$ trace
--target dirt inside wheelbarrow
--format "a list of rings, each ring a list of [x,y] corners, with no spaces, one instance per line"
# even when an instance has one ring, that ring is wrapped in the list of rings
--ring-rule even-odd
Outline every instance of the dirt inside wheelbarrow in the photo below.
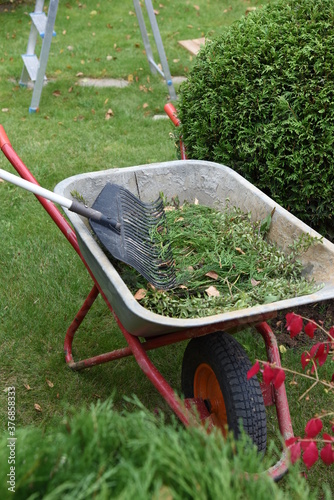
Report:
[[[329,300],[319,303],[314,303],[296,308],[292,311],[287,311],[279,312],[276,318],[271,321],[271,325],[277,337],[279,344],[289,348],[302,347],[300,348],[311,346],[316,342],[324,341],[328,339],[325,333],[318,329],[316,330],[314,339],[310,339],[307,335],[301,334],[291,339],[289,332],[286,329],[286,321],[285,317],[288,312],[293,312],[306,318],[311,319],[322,326],[328,331],[334,324],[334,300]]]

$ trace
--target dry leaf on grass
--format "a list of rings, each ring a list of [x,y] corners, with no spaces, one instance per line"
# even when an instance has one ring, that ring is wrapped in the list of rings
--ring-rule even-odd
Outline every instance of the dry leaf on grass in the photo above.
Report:
[[[218,278],[218,274],[217,273],[213,271],[210,271],[204,275],[208,277],[209,277],[215,280],[219,279]]]
[[[139,301],[140,300],[141,300],[146,296],[147,292],[147,290],[146,290],[142,288],[140,289],[135,293],[134,298]]]
[[[39,412],[42,412],[42,409],[40,405],[35,403],[34,406],[35,410]]]
[[[108,120],[112,117],[114,116],[114,114],[111,108],[109,108],[105,115],[105,119]]]
[[[52,388],[53,386],[54,388],[54,385],[50,380],[46,379],[47,385]]]
[[[28,384],[24,384],[24,386],[27,390],[31,390],[31,388]]]
[[[256,280],[253,278],[251,278],[251,283],[253,287],[254,287],[261,283],[260,281]]]
[[[209,297],[216,297],[220,296],[220,292],[213,286],[208,287],[205,291]]]
[[[245,255],[245,253],[241,248],[237,247],[234,249],[241,254],[244,255]]]
[[[245,12],[245,15],[247,15],[251,12],[255,11],[258,9],[255,7],[248,7]]]

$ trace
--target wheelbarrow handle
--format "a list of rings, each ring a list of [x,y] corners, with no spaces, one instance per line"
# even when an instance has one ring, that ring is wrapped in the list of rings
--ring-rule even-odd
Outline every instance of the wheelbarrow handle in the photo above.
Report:
[[[167,103],[164,107],[164,109],[166,113],[176,127],[179,127],[181,124],[181,122],[177,115],[177,111],[173,104],[171,103]],[[188,159],[185,147],[183,140],[181,135],[180,140],[180,150],[181,158],[182,160],[186,160]]]
[[[58,204],[70,210],[71,211],[100,223],[107,227],[112,227],[113,229],[120,230],[121,224],[117,221],[104,215],[100,212],[86,206],[74,200],[74,201],[46,189],[37,184],[32,183],[0,168],[0,178],[17,186],[35,194],[35,195],[43,197],[50,201]]]
[[[180,119],[177,116],[177,111],[173,104],[171,103],[167,103],[164,107],[164,109],[166,113],[171,120],[172,122],[175,126],[179,126],[181,122],[180,123]]]

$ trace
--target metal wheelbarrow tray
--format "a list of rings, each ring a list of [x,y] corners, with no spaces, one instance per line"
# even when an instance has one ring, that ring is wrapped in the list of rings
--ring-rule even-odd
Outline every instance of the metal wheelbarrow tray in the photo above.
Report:
[[[232,336],[227,333],[248,326],[254,326],[265,342],[268,362],[281,366],[276,338],[266,320],[275,317],[278,310],[291,309],[303,304],[322,301],[334,297],[334,245],[326,240],[310,248],[303,258],[305,273],[319,283],[324,283],[323,287],[314,294],[203,318],[185,319],[170,318],[155,314],[142,307],[134,298],[122,279],[96,242],[83,218],[64,209],[74,228],[75,232],[55,206],[44,198],[36,196],[83,261],[95,284],[66,332],[64,346],[66,363],[72,370],[79,370],[99,364],[133,355],[143,371],[185,426],[194,423],[194,415],[209,426],[218,425],[224,433],[226,423],[234,431],[241,417],[247,428],[248,419],[243,419],[243,413],[234,415],[232,423],[227,415],[241,403],[250,416],[249,422],[260,435],[258,442],[266,441],[265,417],[265,406],[275,405],[280,433],[285,441],[293,436],[293,432],[286,392],[284,384],[277,389],[259,384],[256,377],[247,382],[247,371],[251,365],[246,354]],[[90,206],[107,182],[116,183],[126,188],[143,201],[151,201],[162,191],[168,198],[177,195],[182,203],[185,199],[190,202],[197,198],[201,204],[223,208],[228,197],[230,205],[239,207],[257,220],[264,218],[276,207],[268,237],[284,249],[303,232],[320,237],[317,233],[282,208],[239,175],[227,167],[210,162],[182,160],[77,175],[64,180],[55,187],[56,193],[70,197],[72,191],[77,191]],[[72,354],[72,344],[76,332],[100,292],[108,307],[114,315],[127,343],[126,347],[79,361],[74,360]],[[186,349],[182,369],[182,379],[186,400],[180,399],[149,358],[147,351],[185,340],[190,340]],[[0,126],[0,147],[5,155],[23,178],[37,184],[36,180],[12,148],[4,130]],[[288,468],[287,453],[283,451],[281,459],[267,471],[275,481],[283,476]]]
[[[245,212],[251,212],[253,220],[262,220],[275,208],[269,235],[269,239],[284,249],[303,233],[309,233],[320,238],[320,235],[282,208],[247,181],[228,167],[209,162],[189,160],[185,161],[177,161],[83,174],[66,179],[56,186],[55,192],[71,198],[71,191],[77,191],[90,206],[107,182],[119,184],[127,188],[143,201],[152,201],[162,191],[167,198],[177,195],[182,203],[186,200],[191,203],[197,198],[200,204],[223,209],[228,198],[230,206],[237,206]],[[93,237],[84,220],[79,216],[65,209],[66,214],[72,223],[76,232],[81,252],[96,277],[102,289],[124,327],[133,335],[147,338],[189,328],[204,326],[215,329],[217,325],[224,329],[228,328],[230,323],[247,324],[272,317],[278,310],[289,309],[312,302],[317,302],[334,297],[334,246],[326,240],[311,247],[301,259],[305,269],[305,275],[324,285],[320,290],[313,294],[202,318],[190,319],[176,319],[155,314],[144,308],[137,302]]]

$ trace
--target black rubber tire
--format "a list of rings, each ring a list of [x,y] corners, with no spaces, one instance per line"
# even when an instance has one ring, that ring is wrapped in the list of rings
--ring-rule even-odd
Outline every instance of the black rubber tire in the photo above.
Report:
[[[197,367],[204,363],[212,369],[216,377],[225,402],[228,427],[228,431],[233,431],[236,440],[240,434],[240,420],[244,430],[251,438],[260,452],[265,452],[267,437],[266,412],[261,389],[256,376],[247,381],[247,373],[252,365],[246,353],[240,344],[230,335],[224,332],[217,332],[209,335],[192,339],[185,350],[182,367],[182,388],[185,398],[194,398],[194,380]]]

